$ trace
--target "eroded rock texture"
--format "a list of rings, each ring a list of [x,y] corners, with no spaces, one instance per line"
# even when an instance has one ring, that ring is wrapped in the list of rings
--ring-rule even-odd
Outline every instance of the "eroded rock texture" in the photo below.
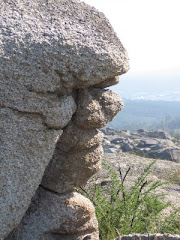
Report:
[[[43,239],[54,240],[69,240],[98,239],[98,226],[95,216],[93,204],[76,192],[76,188],[85,184],[90,177],[100,168],[100,160],[103,153],[101,145],[102,135],[97,129],[103,126],[115,116],[117,112],[121,110],[123,106],[121,99],[111,91],[102,89],[118,82],[118,77],[129,69],[127,53],[104,15],[93,8],[77,0],[41,0],[37,1],[17,0],[0,0],[0,92],[1,147],[0,151],[1,163],[0,179],[1,183],[0,220],[0,239],[39,240]]]

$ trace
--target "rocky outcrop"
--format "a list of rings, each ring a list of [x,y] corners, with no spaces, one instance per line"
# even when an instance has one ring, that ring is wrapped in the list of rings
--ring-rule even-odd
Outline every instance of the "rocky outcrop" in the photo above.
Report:
[[[180,146],[176,140],[172,138],[169,134],[164,131],[160,130],[152,131],[148,131],[141,129],[134,133],[124,130],[120,131],[109,128],[101,130],[104,132],[105,136],[103,140],[103,145],[106,153],[114,153],[118,151],[128,152],[142,156],[151,158],[168,160],[173,161],[180,163]]]
[[[89,234],[91,235],[95,233],[97,234],[97,222],[95,216],[94,209],[91,202],[80,194],[73,192],[68,194],[64,194],[60,195],[56,193],[47,190],[40,187],[32,201],[31,205],[21,223],[18,229],[7,239],[48,239],[82,239],[82,232],[84,237]],[[74,237],[74,234],[79,235],[79,237]],[[66,236],[67,232],[69,236]]]
[[[100,162],[103,152],[101,144],[102,138],[102,133],[95,129],[106,124],[110,120],[109,118],[114,116],[123,107],[121,99],[116,95],[110,91],[106,91],[93,88],[88,90],[80,90],[77,100],[77,110],[71,121],[64,130],[62,136],[56,146],[56,149],[53,157],[45,172],[44,176],[42,180],[42,185],[47,188],[60,193],[72,191],[76,187],[85,185],[90,176],[97,172],[100,166]],[[95,93],[93,97],[92,93]]]
[[[0,0],[0,85],[1,89],[0,98],[1,140],[1,177],[2,193],[0,221],[0,239],[38,240],[43,239],[53,240],[58,239],[74,240],[91,239],[98,239],[98,229],[93,206],[88,200],[76,193],[76,187],[83,185],[87,182],[88,178],[100,168],[100,160],[103,152],[101,147],[102,133],[97,130],[111,120],[123,106],[121,99],[111,91],[102,89],[118,82],[118,77],[129,69],[127,53],[104,15],[93,8],[77,0],[56,0],[10,1]]]

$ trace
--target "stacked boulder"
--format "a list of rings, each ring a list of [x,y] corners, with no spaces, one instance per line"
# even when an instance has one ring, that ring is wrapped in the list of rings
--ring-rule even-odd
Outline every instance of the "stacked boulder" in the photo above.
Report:
[[[0,83],[1,91],[0,95],[1,143],[1,176],[0,227],[0,239],[13,240],[17,239],[22,240],[73,240],[98,239],[98,226],[93,205],[89,200],[77,193],[77,187],[84,185],[93,174],[98,171],[103,151],[101,146],[102,134],[98,129],[104,126],[109,121],[122,109],[123,105],[121,98],[111,91],[103,89],[118,82],[118,76],[126,72],[129,67],[127,53],[104,15],[93,8],[77,0],[41,0],[37,1],[17,0],[0,0]]]

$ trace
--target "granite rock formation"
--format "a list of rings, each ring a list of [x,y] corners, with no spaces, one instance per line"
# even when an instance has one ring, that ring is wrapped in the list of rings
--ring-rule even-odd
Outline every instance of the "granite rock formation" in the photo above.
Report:
[[[103,152],[101,145],[102,135],[97,129],[110,121],[123,106],[121,99],[111,91],[102,89],[118,82],[118,76],[126,72],[129,67],[127,53],[104,15],[93,8],[77,0],[41,0],[37,1],[17,0],[0,0],[0,100],[1,138],[1,181],[2,191],[0,204],[0,239],[38,240],[43,239],[53,240],[60,239],[72,240],[93,239],[98,239],[98,226],[95,216],[93,204],[76,192],[76,187],[83,185],[87,182],[88,178],[100,168],[100,160]]]
[[[105,135],[103,141],[103,145],[105,152],[114,153],[118,151],[127,152],[133,153],[138,155],[156,159],[161,159],[168,160],[180,163],[180,145],[176,139],[172,137],[166,132],[162,130],[150,131],[140,129],[136,132],[132,132],[125,130],[116,130],[109,128],[107,128],[102,130]]]

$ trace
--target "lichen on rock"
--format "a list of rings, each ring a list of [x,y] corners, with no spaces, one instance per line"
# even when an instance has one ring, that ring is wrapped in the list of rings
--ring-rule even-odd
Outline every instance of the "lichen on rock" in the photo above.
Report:
[[[129,66],[127,53],[105,16],[94,8],[87,5],[77,0],[41,0],[37,1],[17,0],[0,0],[0,94],[1,144],[0,150],[1,162],[1,175],[2,193],[0,221],[0,239],[14,240],[14,239],[27,240],[51,239],[82,240],[86,238],[98,239],[98,225],[95,217],[93,204],[75,192],[77,187],[85,184],[90,176],[94,174],[100,168],[100,160],[103,153],[101,145],[102,134],[96,129],[102,127],[116,115],[123,107],[122,100],[112,91],[102,89],[118,82],[118,76],[126,72]]]

